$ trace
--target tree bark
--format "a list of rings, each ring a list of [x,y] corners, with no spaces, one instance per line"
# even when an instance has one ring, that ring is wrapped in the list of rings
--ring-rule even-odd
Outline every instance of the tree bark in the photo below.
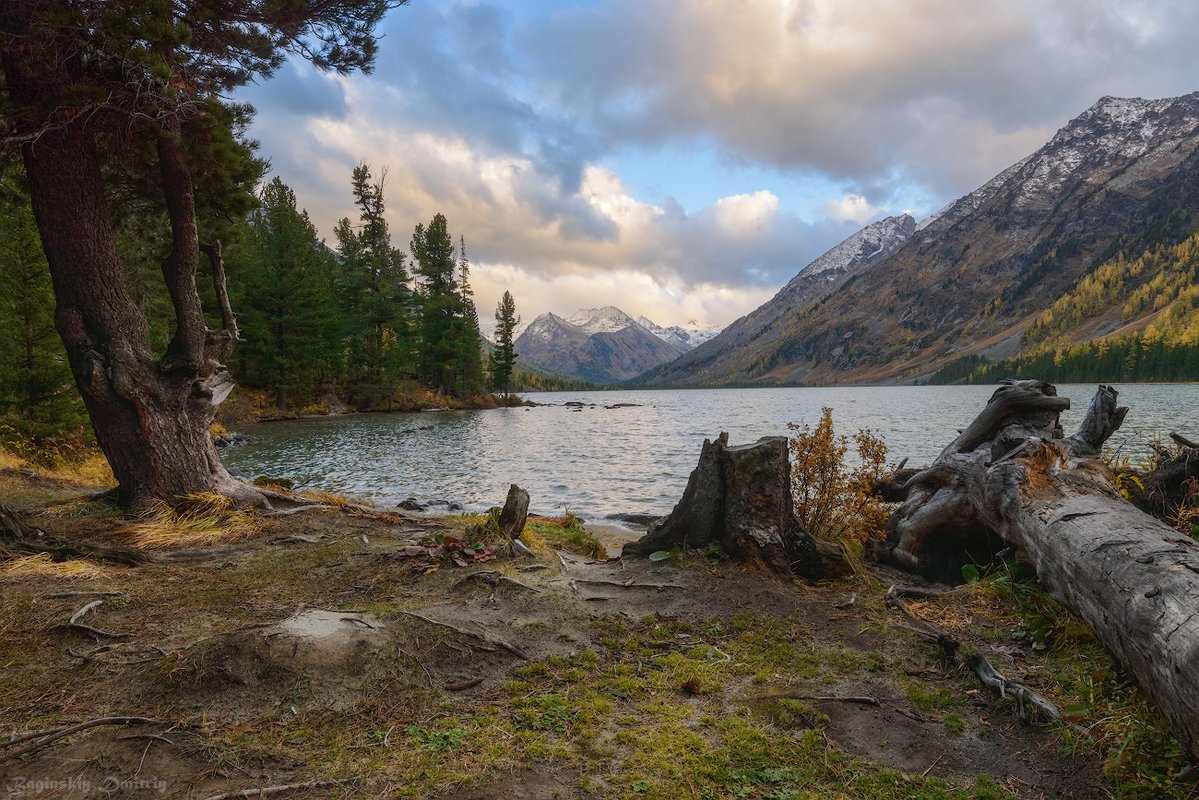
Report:
[[[1101,385],[1077,434],[1062,439],[1056,415],[1069,404],[1047,383],[1023,380],[1000,387],[980,417],[923,472],[913,478],[908,499],[891,519],[888,542],[891,559],[909,569],[935,572],[953,552],[960,567],[966,553],[988,552],[1007,544],[1034,570],[1044,590],[1080,617],[1159,708],[1183,746],[1199,758],[1199,548],[1199,544],[1134,507],[1119,494],[1110,471],[1099,456],[1103,444],[1120,425],[1128,409],[1116,406],[1117,391]]]
[[[210,491],[225,493],[244,503],[266,504],[260,492],[232,478],[221,464],[208,433],[217,405],[233,385],[226,370],[208,351],[208,340],[194,278],[199,249],[187,255],[180,248],[196,248],[194,206],[190,201],[190,179],[185,182],[188,198],[177,197],[179,186],[165,186],[176,240],[164,269],[176,311],[177,331],[167,359],[160,363],[152,353],[146,321],[128,290],[106,199],[94,127],[104,122],[100,114],[46,127],[22,146],[33,206],[56,294],[56,324],[98,441],[120,485],[120,501],[137,511],[156,499],[171,502],[186,494]],[[21,62],[19,47],[3,52],[6,86],[19,121],[26,110],[32,119],[42,94],[60,89],[55,81],[69,79],[38,72],[39,65]],[[188,169],[169,143],[160,153],[164,181]],[[60,72],[70,73],[69,63]]]
[[[790,575],[794,572],[811,579],[846,574],[849,570],[838,547],[809,536],[795,515],[790,486],[790,469],[786,437],[766,437],[754,444],[729,447],[726,432],[714,440],[704,442],[696,469],[691,474],[682,498],[668,517],[652,523],[644,538],[624,546],[623,555],[642,555],[675,547],[700,548],[716,544],[733,557],[762,565],[775,573]]]

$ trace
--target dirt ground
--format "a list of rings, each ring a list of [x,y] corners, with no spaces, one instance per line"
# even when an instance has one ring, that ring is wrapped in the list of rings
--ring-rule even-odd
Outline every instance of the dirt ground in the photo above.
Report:
[[[1022,720],[1014,707],[948,666],[882,602],[888,585],[912,578],[888,571],[833,584],[785,582],[709,556],[677,554],[665,561],[594,559],[539,544],[535,558],[507,557],[422,572],[399,553],[439,533],[461,534],[461,522],[321,510],[261,521],[252,538],[216,547],[162,551],[146,566],[95,565],[93,573],[59,572],[37,563],[0,562],[0,798],[157,797],[210,798],[259,789],[251,796],[493,798],[685,797],[960,797],[1097,798],[1118,796],[1095,756],[1072,752],[1071,738],[1045,725]],[[955,599],[923,607],[941,623],[970,634],[1001,671],[1049,692],[1037,651],[1012,645],[1010,617]],[[115,542],[124,520],[59,486],[14,486],[6,486],[31,523],[53,534]],[[139,718],[21,742],[13,737],[103,718]]]

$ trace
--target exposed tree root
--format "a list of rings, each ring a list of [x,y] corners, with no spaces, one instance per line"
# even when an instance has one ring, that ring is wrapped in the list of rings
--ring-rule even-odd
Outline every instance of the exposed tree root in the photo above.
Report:
[[[479,641],[493,648],[498,647],[525,661],[530,660],[528,656],[516,647],[501,640],[460,628],[451,624],[433,619],[415,612],[400,610],[399,613],[412,617],[434,626],[445,628],[465,637]]]
[[[150,724],[157,725],[163,723],[149,718],[131,716],[104,717],[73,725],[15,736],[4,742],[0,742],[1,751],[19,743],[33,740],[31,744],[19,749],[0,754],[0,761],[16,759],[43,749],[58,740],[84,730],[99,726],[116,725]]]
[[[893,585],[889,590],[885,599],[887,605],[900,611],[912,624],[902,627],[937,643],[947,661],[959,668],[965,668],[974,673],[981,683],[1004,700],[1010,695],[1016,704],[1020,717],[1029,720],[1031,710],[1036,710],[1043,719],[1072,726],[1052,702],[1039,693],[1005,677],[983,656],[976,652],[963,653],[960,642],[948,631],[915,616],[902,598],[906,594],[911,595],[912,587],[904,588]]]
[[[155,561],[153,557],[141,551],[130,548],[101,546],[83,542],[73,542],[59,537],[49,536],[44,532],[25,523],[10,509],[0,503],[0,554],[4,551],[26,554],[48,553],[57,561],[64,561],[75,558],[88,558],[130,566],[139,566]]]

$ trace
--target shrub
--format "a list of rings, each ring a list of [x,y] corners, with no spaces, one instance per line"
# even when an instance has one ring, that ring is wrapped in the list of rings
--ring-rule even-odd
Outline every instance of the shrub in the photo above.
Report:
[[[817,426],[792,424],[788,426],[794,433],[790,441],[792,490],[797,516],[810,534],[840,544],[851,559],[860,555],[867,541],[881,537],[889,511],[874,490],[882,476],[889,470],[886,463],[887,449],[885,443],[868,429],[862,429],[852,436],[834,434],[831,408],[826,407]],[[857,453],[856,464],[852,468],[845,458],[852,444]]]

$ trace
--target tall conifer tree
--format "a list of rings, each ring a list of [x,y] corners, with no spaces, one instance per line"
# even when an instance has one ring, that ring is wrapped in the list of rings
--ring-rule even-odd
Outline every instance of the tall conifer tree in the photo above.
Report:
[[[510,391],[515,363],[518,356],[514,347],[514,331],[521,319],[516,313],[515,304],[510,292],[506,290],[496,308],[495,348],[492,352],[490,361],[492,389],[505,395]]]
[[[247,243],[230,257],[240,296],[240,320],[245,341],[239,350],[243,379],[254,385],[268,385],[276,388],[276,403],[281,408],[314,400],[322,389],[329,389],[337,369],[342,321],[333,295],[332,278],[334,263],[332,253],[325,248],[306,212],[297,208],[294,192],[277,177],[261,191],[261,207],[252,215]]]
[[[417,223],[410,244],[413,257],[421,308],[420,363],[422,379],[439,393],[454,393],[458,384],[457,375],[462,303],[455,275],[456,257],[446,217],[438,212],[427,226]]]
[[[359,212],[359,225],[356,229],[346,217],[334,229],[342,266],[338,288],[344,302],[347,325],[347,380],[351,396],[361,408],[390,407],[398,383],[412,375],[412,335],[409,311],[411,296],[404,254],[392,245],[385,212],[383,189],[385,174],[374,183],[368,166],[363,164],[354,169],[352,180],[353,193]]]

